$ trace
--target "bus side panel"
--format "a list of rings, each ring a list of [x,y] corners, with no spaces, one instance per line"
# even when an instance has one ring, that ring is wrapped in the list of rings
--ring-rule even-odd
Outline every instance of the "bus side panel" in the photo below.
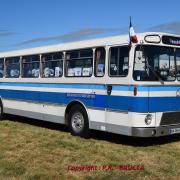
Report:
[[[164,112],[169,111],[167,112],[175,111],[179,111],[180,109],[180,97],[177,96],[177,92],[179,91],[179,86],[158,86],[156,87],[150,87],[150,91],[149,96],[150,96],[149,105],[149,111],[152,112]]]
[[[120,134],[129,135],[131,134],[130,121],[128,112],[129,102],[129,93],[130,93],[129,89],[129,85],[112,85],[112,89],[111,93],[112,94],[106,95],[106,131]]]
[[[129,103],[129,111],[131,112],[144,113],[148,113],[149,111],[149,87],[143,86],[131,86],[130,91],[131,89],[131,97]],[[136,89],[136,94],[134,94],[135,92],[135,87]]]
[[[147,97],[139,97],[135,96],[137,97],[132,97],[130,98],[129,109],[130,112],[144,113],[148,113],[149,109],[149,98]]]

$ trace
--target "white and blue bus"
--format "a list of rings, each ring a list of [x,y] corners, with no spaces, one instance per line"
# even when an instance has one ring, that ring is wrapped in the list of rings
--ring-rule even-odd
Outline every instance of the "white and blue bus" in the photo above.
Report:
[[[18,115],[67,125],[71,133],[82,137],[87,137],[91,129],[115,133],[129,136],[146,137],[169,135],[173,134],[180,133],[180,36],[164,33],[149,33],[137,34],[139,42],[132,45],[130,50],[128,46],[128,35],[116,36],[98,39],[75,42],[21,50],[0,53],[0,116],[2,119],[4,113]]]

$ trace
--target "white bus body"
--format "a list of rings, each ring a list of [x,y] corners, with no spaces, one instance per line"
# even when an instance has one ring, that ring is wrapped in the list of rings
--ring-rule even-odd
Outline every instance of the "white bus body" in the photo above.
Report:
[[[0,71],[1,75],[0,82],[1,113],[13,114],[68,125],[72,134],[86,137],[89,133],[89,129],[93,129],[131,136],[147,137],[167,135],[180,133],[180,36],[162,33],[152,33],[147,33],[137,34],[138,40],[138,44],[133,44],[130,50],[128,48],[128,35],[76,42],[48,46],[0,53]]]

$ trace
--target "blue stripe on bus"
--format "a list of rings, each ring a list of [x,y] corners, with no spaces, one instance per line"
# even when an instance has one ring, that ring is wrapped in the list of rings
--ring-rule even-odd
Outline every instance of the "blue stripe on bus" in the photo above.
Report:
[[[15,87],[13,86],[18,87],[38,87],[53,88],[66,88],[81,89],[97,89],[101,90],[105,89],[105,85],[88,84],[76,84],[70,83],[72,84],[67,84],[51,83],[16,83],[18,82],[14,83],[3,83],[5,82],[1,83],[0,82],[0,86],[10,86]]]
[[[168,86],[170,85],[166,86],[147,86],[137,85],[136,88],[137,86],[137,91],[145,92],[148,91],[164,91],[162,92],[167,91],[177,91],[177,89],[180,89],[180,85],[178,86]],[[130,91],[133,91],[134,90],[134,86],[130,86]]]
[[[180,111],[180,98],[172,97],[141,97],[119,96],[115,96],[97,95],[96,94],[94,98],[87,98],[81,97],[81,96],[77,98],[75,97],[67,96],[67,93],[49,92],[26,91],[18,90],[0,90],[0,95],[5,99],[9,99],[20,100],[36,102],[40,103],[61,104],[67,104],[74,99],[77,99],[83,102],[86,106],[96,108],[108,108],[114,110],[123,110],[131,112],[141,112],[141,113],[150,111],[151,112],[175,111]]]
[[[17,82],[15,83],[7,82],[9,83],[3,82],[1,84],[0,82],[0,86],[25,87],[36,87],[53,88],[65,88],[82,89],[89,89],[104,90],[106,89],[106,85],[88,84],[75,84],[71,83],[69,84],[51,83],[21,83]],[[155,86],[137,85],[137,91],[143,91],[141,92],[152,91],[175,91],[178,89],[180,89],[180,85],[178,86],[169,86],[171,85],[163,86]],[[134,90],[134,86],[132,85],[113,85],[113,90],[119,91],[117,90],[124,91],[132,91]]]
[[[149,108],[151,112],[158,112],[173,111],[180,111],[180,98],[178,97],[152,97],[150,98],[149,99]]]
[[[178,91],[176,90],[180,88],[180,84],[179,86],[164,86],[152,87],[154,86],[149,87],[149,91]]]

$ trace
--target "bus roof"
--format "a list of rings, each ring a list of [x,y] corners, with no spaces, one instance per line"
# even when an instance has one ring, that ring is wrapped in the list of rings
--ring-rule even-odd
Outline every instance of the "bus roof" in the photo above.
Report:
[[[52,45],[38,47],[25,49],[20,50],[16,50],[4,52],[0,52],[0,56],[1,58],[6,57],[19,56],[36,54],[40,54],[44,53],[62,51],[73,50],[78,49],[95,47],[102,46],[126,44],[128,44],[129,39],[129,35],[127,34],[125,35],[113,36],[102,38],[93,39],[87,40],[77,41]],[[148,32],[144,33],[141,33],[137,34],[137,35],[139,42],[142,40],[144,40],[144,37],[148,35],[158,35],[161,37],[164,35],[176,37],[180,38],[180,35],[170,34],[171,33],[153,32]]]

